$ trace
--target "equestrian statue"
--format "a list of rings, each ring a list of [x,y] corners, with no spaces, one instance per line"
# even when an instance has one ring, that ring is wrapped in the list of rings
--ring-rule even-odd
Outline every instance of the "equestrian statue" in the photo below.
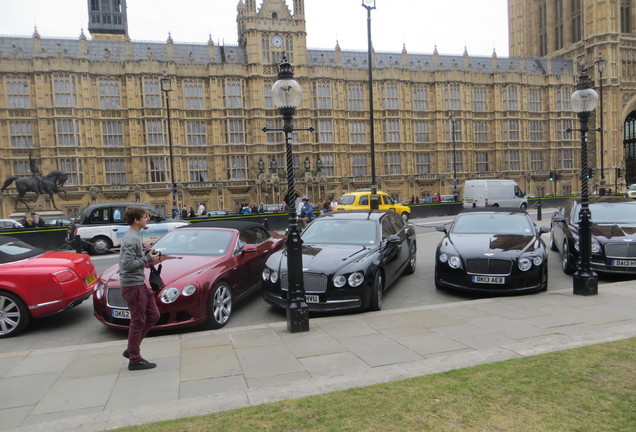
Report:
[[[64,200],[66,198],[66,192],[63,187],[69,175],[59,170],[52,171],[45,176],[42,175],[35,161],[29,151],[29,162],[32,174],[31,176],[11,176],[6,179],[3,184],[0,192],[4,192],[6,188],[10,186],[15,180],[15,186],[18,192],[18,195],[15,200],[14,209],[17,209],[18,202],[24,203],[30,212],[29,206],[24,197],[27,192],[33,192],[37,195],[45,193],[49,195],[51,201],[55,209],[59,210],[55,203],[53,195],[63,193]]]

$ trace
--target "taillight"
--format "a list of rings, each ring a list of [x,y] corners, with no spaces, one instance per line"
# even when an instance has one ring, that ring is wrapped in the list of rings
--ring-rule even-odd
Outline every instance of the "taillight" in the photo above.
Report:
[[[55,281],[60,284],[68,283],[74,281],[78,279],[78,277],[73,271],[69,270],[62,270],[62,271],[55,273],[52,275]]]

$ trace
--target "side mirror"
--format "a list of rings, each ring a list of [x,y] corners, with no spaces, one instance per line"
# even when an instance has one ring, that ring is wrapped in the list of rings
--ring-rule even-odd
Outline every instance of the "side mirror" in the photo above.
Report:
[[[241,248],[241,252],[244,253],[252,253],[257,251],[257,249],[256,245],[252,244],[246,244]]]
[[[565,219],[560,215],[555,215],[552,219],[553,222],[565,222]]]
[[[395,235],[390,235],[387,239],[388,242],[391,243],[396,244],[400,243],[401,240],[399,236]]]
[[[539,229],[539,233],[542,234],[551,232],[550,231],[550,227],[546,226],[541,226]]]
[[[446,226],[442,225],[436,226],[436,231],[443,232],[445,234],[447,234],[447,231]]]

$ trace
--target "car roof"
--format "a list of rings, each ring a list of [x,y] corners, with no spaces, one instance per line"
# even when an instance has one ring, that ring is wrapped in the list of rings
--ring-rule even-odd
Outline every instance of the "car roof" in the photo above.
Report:
[[[383,210],[350,210],[346,211],[336,211],[325,213],[319,216],[319,219],[327,218],[344,219],[348,219],[363,220],[367,219],[374,220],[378,220],[386,214],[387,214],[391,211]]]
[[[519,208],[494,207],[480,207],[482,208],[476,207],[478,208],[470,208],[464,209],[459,214],[466,213],[518,213],[527,214],[526,211]]]
[[[9,263],[28,258],[42,254],[44,250],[34,247],[29,244],[30,248],[27,252],[20,254],[7,254],[0,252],[0,264]],[[11,236],[0,235],[0,246],[10,243],[14,242],[27,243],[22,240]]]
[[[626,197],[614,196],[597,196],[589,198],[589,204],[600,203],[611,203],[632,202],[636,202],[634,199]],[[574,203],[580,203],[581,199],[579,198],[573,198],[569,200]]]
[[[372,191],[369,189],[362,189],[354,191],[343,193],[342,196],[347,195],[361,195],[370,193]],[[376,193],[379,194],[384,194],[388,195],[387,193],[379,190],[377,190]]]
[[[186,225],[177,229],[215,228],[219,228],[230,229],[238,230],[239,232],[243,232],[253,228],[258,227],[265,229],[263,225],[258,223],[249,221],[229,220],[225,220],[203,221],[199,222],[194,220],[190,225]]]

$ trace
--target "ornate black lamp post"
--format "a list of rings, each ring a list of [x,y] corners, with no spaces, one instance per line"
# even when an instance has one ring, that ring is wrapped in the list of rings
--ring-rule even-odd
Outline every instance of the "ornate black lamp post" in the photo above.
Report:
[[[274,156],[272,156],[270,162],[269,167],[270,173],[274,174],[275,173],[277,172],[277,164],[276,160]]]
[[[168,138],[169,150],[170,174],[171,180],[172,208],[172,214],[173,218],[177,210],[177,206],[176,199],[177,191],[174,172],[173,152],[170,115],[169,92],[172,92],[171,80],[165,73],[160,80],[161,89],[165,94],[167,117]]]
[[[261,155],[260,159],[259,157],[258,165],[257,163],[259,174],[263,174],[264,172],[264,162]]]
[[[373,90],[372,57],[371,19],[371,10],[376,9],[376,0],[362,0],[362,5],[367,11],[367,22],[368,44],[368,77],[369,99],[370,127],[370,138],[371,160],[371,192],[374,197],[377,192],[377,187],[375,167],[375,149],[374,126]],[[371,199],[370,206],[373,210],[379,208],[379,201],[377,197]]]
[[[579,216],[579,254],[578,269],[573,280],[573,294],[578,295],[596,295],[598,291],[598,277],[591,269],[590,263],[591,259],[591,214],[589,208],[588,169],[587,140],[589,117],[596,107],[598,100],[598,95],[594,89],[585,69],[582,67],[576,91],[572,94],[571,101],[572,109],[577,112],[580,123],[581,141],[581,206]]]
[[[456,165],[456,133],[455,124],[457,117],[456,113],[451,113],[449,117],[451,122],[452,141],[453,173],[453,194],[456,201],[458,195],[457,188],[458,182],[457,178]]]
[[[295,111],[301,100],[302,90],[298,82],[294,80],[293,72],[287,58],[283,56],[278,75],[278,79],[272,87],[272,98],[274,106],[278,108],[283,117],[284,124],[282,129],[263,128],[263,132],[274,131],[283,131],[285,135],[288,192],[287,190],[286,201],[288,208],[288,236],[286,244],[287,251],[288,291],[286,313],[287,311],[287,330],[293,332],[309,331],[308,307],[305,301],[304,285],[302,267],[302,241],[298,227],[295,200],[295,190],[293,159],[291,140],[291,133],[296,130],[306,130],[313,131],[313,128],[298,129],[293,126],[292,122]]]
[[[600,132],[600,176],[601,178],[599,192],[600,195],[605,195],[605,186],[604,163],[604,140],[603,119],[604,115],[603,106],[603,72],[604,68],[608,61],[604,59],[599,55],[599,57],[594,63],[596,67],[599,74],[600,96],[600,104],[599,108],[600,110],[599,114],[600,118],[600,127],[598,131]]]

